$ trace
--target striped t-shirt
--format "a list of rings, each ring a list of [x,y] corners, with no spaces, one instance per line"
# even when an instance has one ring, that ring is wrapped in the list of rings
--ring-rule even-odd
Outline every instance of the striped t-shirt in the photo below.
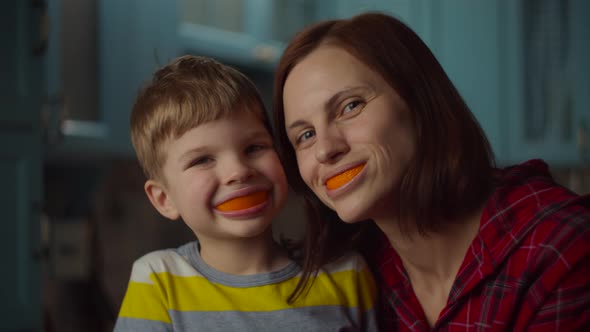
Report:
[[[157,251],[147,254],[134,263],[128,288],[115,327],[115,332],[130,331],[333,331],[377,331],[374,309],[376,290],[374,281],[362,257],[357,254],[349,255],[325,266],[319,273],[308,292],[303,293],[293,304],[288,304],[287,299],[301,278],[300,267],[294,262],[279,270],[261,274],[241,276],[228,274],[215,270],[204,262],[199,254],[198,245],[196,241],[174,249]]]

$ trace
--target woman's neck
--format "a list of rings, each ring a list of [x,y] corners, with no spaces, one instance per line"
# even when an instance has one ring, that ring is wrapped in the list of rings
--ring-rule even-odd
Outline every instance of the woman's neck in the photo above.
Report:
[[[454,280],[469,247],[479,231],[480,221],[482,210],[477,211],[459,222],[448,224],[440,232],[423,234],[414,229],[404,233],[400,231],[399,222],[392,220],[375,220],[376,223],[386,235],[390,243],[400,257],[406,270],[412,279],[419,279],[427,283],[432,283],[436,284],[442,281]]]
[[[381,228],[400,257],[410,281],[411,286],[424,312],[427,322],[431,327],[435,325],[441,312],[448,302],[449,294],[468,249],[479,231],[482,209],[458,222],[447,225],[441,232],[422,234],[417,231],[413,231],[408,234],[400,231],[399,223],[394,220],[375,220],[376,224]]]

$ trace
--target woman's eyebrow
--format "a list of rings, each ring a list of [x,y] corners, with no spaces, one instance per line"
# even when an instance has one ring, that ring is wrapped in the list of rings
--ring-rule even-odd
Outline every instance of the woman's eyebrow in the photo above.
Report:
[[[329,111],[335,108],[338,103],[346,96],[351,94],[370,91],[375,90],[369,85],[365,86],[360,86],[348,87],[338,92],[333,95],[325,102],[323,110],[325,111]],[[303,120],[297,120],[292,123],[285,129],[289,130],[296,127],[305,125],[307,122]]]
[[[353,94],[364,93],[374,90],[371,85],[355,86],[346,88],[338,92],[328,99],[324,106],[326,110],[330,110],[336,107],[336,106],[343,98],[345,96]]]
[[[361,88],[355,87],[350,87],[352,88],[347,88],[338,92],[329,98],[325,104],[324,107],[325,110],[329,110],[335,107],[342,98],[345,95],[349,94],[354,91],[359,89]]]
[[[293,129],[299,126],[304,126],[307,122],[303,120],[296,120],[287,127],[287,130]]]

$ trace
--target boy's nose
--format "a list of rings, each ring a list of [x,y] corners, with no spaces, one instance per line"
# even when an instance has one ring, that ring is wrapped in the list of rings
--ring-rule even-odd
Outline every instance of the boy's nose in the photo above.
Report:
[[[253,168],[246,164],[240,161],[235,161],[227,170],[226,184],[240,183],[244,183],[252,177],[253,177],[256,172]]]

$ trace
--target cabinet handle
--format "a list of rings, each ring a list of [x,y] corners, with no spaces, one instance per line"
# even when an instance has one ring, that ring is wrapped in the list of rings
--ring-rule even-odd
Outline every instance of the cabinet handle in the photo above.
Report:
[[[260,44],[255,47],[252,52],[252,56],[258,61],[267,63],[271,63],[277,60],[280,55],[280,52],[275,46],[263,44]]]
[[[43,104],[41,113],[42,133],[43,140],[46,145],[54,145],[59,144],[62,140],[64,135],[62,129],[66,111],[66,98],[61,94],[51,96],[47,96]]]

